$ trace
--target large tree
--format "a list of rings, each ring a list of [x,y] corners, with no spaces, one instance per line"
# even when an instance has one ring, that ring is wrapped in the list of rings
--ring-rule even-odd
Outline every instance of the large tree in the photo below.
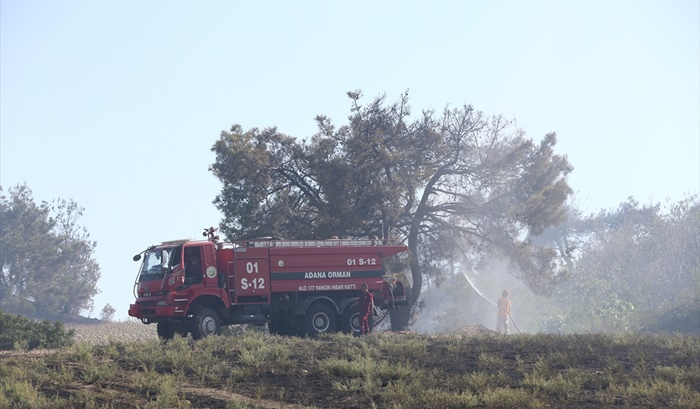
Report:
[[[563,220],[566,200],[571,191],[565,179],[571,168],[565,157],[553,154],[557,136],[548,133],[539,144],[527,138],[523,132],[499,116],[489,117],[469,106],[445,110],[439,114],[427,110],[412,118],[407,93],[394,103],[387,103],[382,95],[363,107],[360,92],[350,92],[351,108],[349,123],[338,128],[325,116],[316,117],[319,131],[308,140],[298,140],[279,132],[276,128],[243,130],[238,124],[222,134],[212,149],[217,155],[211,169],[224,186],[214,202],[224,215],[220,228],[229,237],[280,235],[291,237],[328,237],[332,235],[394,237],[406,241],[410,250],[409,264],[413,287],[411,305],[419,299],[424,275],[439,271],[441,263],[457,254],[469,254],[474,257],[494,252],[513,260],[513,273],[522,277],[537,290],[546,291],[551,283],[562,275],[563,266],[555,249],[531,245],[530,237]],[[406,325],[408,316],[393,316],[399,327]]]
[[[9,189],[9,196],[5,196],[0,186],[0,264],[2,268],[0,276],[0,308],[8,311],[41,317],[53,318],[61,314],[78,314],[81,310],[93,308],[93,295],[98,293],[96,285],[100,275],[100,268],[94,257],[95,242],[90,240],[88,232],[77,223],[84,210],[73,201],[58,199],[51,203],[46,202],[36,203],[28,186],[24,184]]]

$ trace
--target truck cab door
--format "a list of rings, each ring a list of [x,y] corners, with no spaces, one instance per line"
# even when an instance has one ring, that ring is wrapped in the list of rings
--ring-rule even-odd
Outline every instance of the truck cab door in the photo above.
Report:
[[[184,250],[184,260],[185,282],[186,285],[196,284],[202,282],[203,254],[200,246],[191,246],[185,245]]]

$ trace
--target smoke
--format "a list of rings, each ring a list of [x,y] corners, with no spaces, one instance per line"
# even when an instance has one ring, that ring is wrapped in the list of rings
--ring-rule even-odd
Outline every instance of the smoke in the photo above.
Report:
[[[420,311],[415,321],[411,327],[412,330],[423,333],[441,333],[452,332],[458,329],[460,323],[464,323],[467,315],[461,314],[459,310],[455,311],[454,306],[466,301],[459,298],[459,292],[464,292],[459,289],[461,283],[457,282],[451,277],[439,287],[428,288],[422,292],[422,296],[419,305]],[[457,294],[453,293],[456,288],[458,290]]]
[[[492,330],[496,329],[496,309],[495,304],[505,288],[509,290],[512,307],[511,313],[513,321],[522,332],[531,333],[546,332],[545,324],[551,320],[556,311],[551,300],[545,297],[534,294],[525,284],[508,273],[509,263],[505,260],[495,259],[481,265],[478,269],[463,264],[437,287],[429,279],[420,301],[421,309],[411,329],[423,333],[447,333],[454,332],[473,325],[481,325]],[[517,333],[517,329],[511,324],[511,333]]]
[[[486,297],[477,287],[474,283],[469,277],[469,275],[466,270],[465,268],[463,271],[465,278],[471,287],[485,300],[495,306],[498,304],[494,302]]]

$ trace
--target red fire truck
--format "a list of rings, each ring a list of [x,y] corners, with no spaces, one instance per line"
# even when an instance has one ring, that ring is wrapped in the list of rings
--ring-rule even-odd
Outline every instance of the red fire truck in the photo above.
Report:
[[[383,240],[361,239],[298,240],[259,239],[242,242],[219,243],[212,229],[204,229],[210,240],[202,241],[177,240],[151,246],[133,258],[136,262],[143,258],[134,289],[136,300],[129,308],[129,315],[138,318],[145,324],[157,323],[158,336],[166,339],[191,333],[195,340],[219,333],[222,325],[241,324],[268,324],[270,332],[288,335],[310,335],[338,331],[353,333],[359,332],[359,314],[357,303],[362,284],[366,284],[373,293],[376,307],[386,309],[407,305],[405,294],[384,279],[383,259],[407,251],[407,246]]]

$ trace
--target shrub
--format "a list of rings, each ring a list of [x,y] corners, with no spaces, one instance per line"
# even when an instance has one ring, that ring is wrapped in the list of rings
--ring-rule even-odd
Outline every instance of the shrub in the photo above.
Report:
[[[653,333],[673,333],[696,334],[700,334],[700,306],[692,304],[682,304],[669,308],[665,309],[656,316],[651,318],[646,330]]]
[[[66,330],[62,322],[58,321],[54,322],[47,320],[39,321],[35,321],[21,315],[7,314],[0,310],[0,350],[6,350],[21,349],[28,350],[40,348],[59,348],[71,345],[73,342],[74,330]]]

